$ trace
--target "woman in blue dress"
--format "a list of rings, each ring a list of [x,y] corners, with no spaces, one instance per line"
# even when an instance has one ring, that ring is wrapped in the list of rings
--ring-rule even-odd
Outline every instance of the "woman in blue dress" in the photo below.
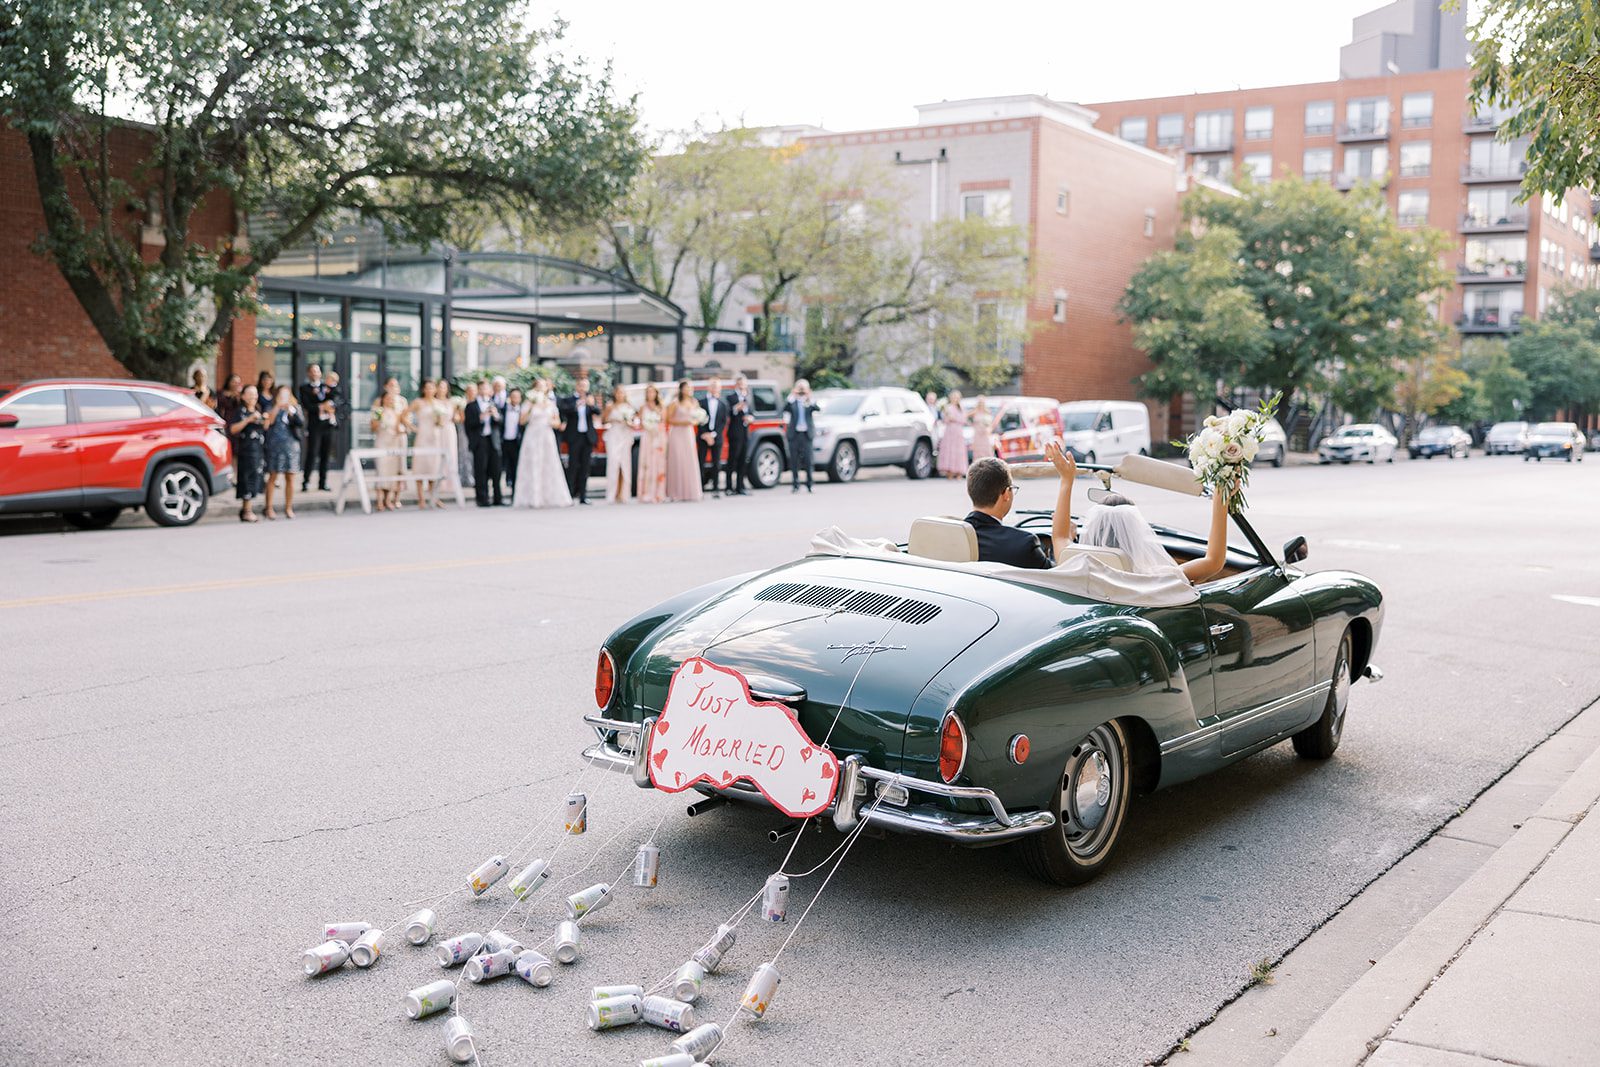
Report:
[[[273,501],[275,487],[280,475],[284,481],[284,514],[287,519],[293,519],[294,475],[301,467],[301,435],[305,426],[304,417],[290,387],[286,385],[278,388],[267,415],[265,445],[266,471],[264,512],[267,519],[273,520],[277,517]]]
[[[245,387],[239,398],[240,404],[235,421],[228,426],[233,441],[236,487],[236,494],[241,504],[240,520],[244,522],[260,521],[253,510],[253,499],[262,492],[265,456],[265,414],[259,409],[257,388],[253,385]]]

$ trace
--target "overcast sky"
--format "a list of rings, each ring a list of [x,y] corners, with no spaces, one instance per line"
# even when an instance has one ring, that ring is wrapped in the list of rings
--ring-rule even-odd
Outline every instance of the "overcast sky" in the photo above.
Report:
[[[1382,5],[1383,0],[970,0],[922,0],[811,0],[795,4],[755,0],[566,0],[541,10],[558,12],[569,22],[568,51],[597,60],[612,59],[620,89],[639,92],[644,123],[655,129],[682,129],[699,120],[765,125],[813,123],[839,131],[914,123],[915,105],[945,99],[1030,93],[1083,102],[1337,79],[1339,46],[1349,41],[1351,17]]]

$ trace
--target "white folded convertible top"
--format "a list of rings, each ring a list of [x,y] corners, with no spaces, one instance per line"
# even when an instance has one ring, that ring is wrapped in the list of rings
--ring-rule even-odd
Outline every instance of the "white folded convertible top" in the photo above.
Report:
[[[878,559],[907,565],[979,574],[1016,583],[1037,586],[1104,603],[1137,607],[1164,607],[1193,603],[1200,597],[1194,586],[1177,571],[1163,575],[1150,575],[1124,571],[1089,555],[1075,553],[1053,570],[1021,568],[993,562],[957,563],[912,556],[900,551],[894,542],[882,539],[863,540],[851,537],[835,526],[819,531],[812,540],[809,554]]]

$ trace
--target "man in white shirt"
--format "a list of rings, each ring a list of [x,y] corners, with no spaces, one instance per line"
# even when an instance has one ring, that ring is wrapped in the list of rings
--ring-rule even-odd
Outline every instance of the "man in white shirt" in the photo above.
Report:
[[[504,473],[508,496],[514,501],[516,488],[516,475],[522,440],[520,416],[523,397],[520,390],[511,389],[505,398],[503,435],[502,444],[502,466]]]
[[[722,386],[720,379],[715,377],[710,380],[702,406],[708,415],[700,436],[700,453],[703,487],[715,497],[720,497],[722,461],[724,442],[729,420],[730,406],[721,394]]]
[[[475,501],[479,507],[491,507],[491,488],[492,492],[492,504],[498,506],[504,503],[501,483],[503,431],[504,417],[502,408],[496,405],[494,397],[489,388],[480,385],[476,398],[467,404],[464,415],[464,427],[473,451]]]

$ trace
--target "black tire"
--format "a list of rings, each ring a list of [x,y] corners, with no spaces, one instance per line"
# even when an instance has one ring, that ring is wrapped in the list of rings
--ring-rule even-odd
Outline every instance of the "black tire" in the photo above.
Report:
[[[1349,695],[1352,683],[1351,670],[1352,637],[1348,628],[1341,638],[1330,690],[1322,714],[1315,723],[1292,736],[1293,747],[1301,758],[1323,760],[1330,758],[1339,746],[1348,706]]]
[[[1092,449],[1086,453],[1084,462],[1092,464],[1097,463],[1096,453]]]
[[[1284,464],[1286,460],[1286,446],[1280,446],[1274,456],[1272,462],[1272,466],[1276,468],[1281,468]]]
[[[843,441],[838,444],[828,465],[827,471],[830,481],[841,483],[847,483],[854,480],[859,470],[859,454],[856,444],[851,441]]]
[[[921,480],[930,477],[934,469],[934,459],[931,441],[924,438],[919,438],[914,446],[910,457],[905,468],[908,477],[914,480]]]
[[[1126,732],[1119,722],[1113,720],[1093,729],[1070,755],[1061,772],[1061,784],[1050,801],[1050,810],[1058,822],[1049,829],[1026,837],[1020,842],[1024,864],[1035,877],[1058,886],[1082,885],[1097,876],[1111,860],[1122,831],[1132,790],[1130,751]]]
[[[120,515],[121,508],[115,506],[82,511],[64,512],[61,517],[69,524],[80,530],[97,530],[106,528],[113,524]]]
[[[762,489],[771,488],[780,481],[785,465],[782,451],[774,441],[766,440],[759,443],[752,454],[748,464],[748,479],[752,486]]]
[[[209,498],[209,489],[206,481],[195,467],[183,462],[173,462],[161,465],[152,476],[146,496],[145,509],[150,518],[159,525],[177,527],[192,525],[205,515]]]

